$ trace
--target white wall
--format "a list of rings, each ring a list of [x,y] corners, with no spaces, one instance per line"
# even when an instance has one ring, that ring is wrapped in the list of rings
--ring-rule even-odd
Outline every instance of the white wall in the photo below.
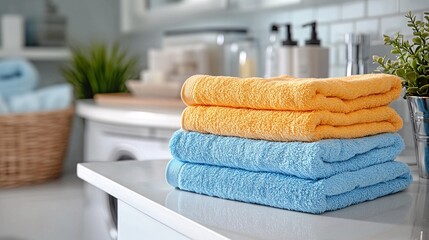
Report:
[[[131,46],[142,54],[146,53],[148,47],[154,47],[159,46],[160,39],[164,30],[179,27],[234,26],[243,26],[248,28],[253,36],[258,38],[261,49],[267,44],[268,38],[269,25],[274,22],[281,23],[291,22],[293,26],[293,37],[303,46],[304,40],[310,37],[310,28],[301,28],[301,24],[314,20],[318,21],[318,34],[322,41],[322,45],[326,46],[330,48],[330,76],[342,76],[345,72],[345,59],[344,34],[349,33],[366,33],[371,35],[372,45],[378,45],[382,44],[382,38],[383,34],[393,34],[399,31],[406,34],[411,34],[410,30],[406,25],[406,20],[404,16],[407,11],[413,11],[421,20],[424,11],[429,11],[429,0],[372,0],[340,1],[336,4],[317,6],[317,0],[315,0],[314,6],[310,6],[289,10],[288,7],[280,7],[275,9],[265,10],[258,12],[229,13],[222,14],[218,17],[210,15],[209,17],[200,18],[170,26],[162,28],[156,31],[149,31],[139,34],[132,34],[126,37],[130,42]]]

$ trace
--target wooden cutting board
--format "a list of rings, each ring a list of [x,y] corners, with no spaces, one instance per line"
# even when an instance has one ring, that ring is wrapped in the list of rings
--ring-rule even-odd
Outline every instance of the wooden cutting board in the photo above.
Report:
[[[111,93],[109,94],[99,94],[95,95],[94,100],[96,104],[107,106],[120,106],[143,107],[157,107],[178,108],[186,108],[185,104],[179,99],[150,98],[134,97],[132,95],[125,93]]]

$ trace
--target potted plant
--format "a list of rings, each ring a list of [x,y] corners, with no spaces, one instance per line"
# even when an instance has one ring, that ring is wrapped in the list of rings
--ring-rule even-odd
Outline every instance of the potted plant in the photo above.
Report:
[[[394,60],[385,57],[373,56],[374,62],[379,64],[378,70],[382,72],[399,76],[402,80],[402,84],[405,89],[405,97],[407,100],[413,125],[417,161],[419,168],[419,175],[423,178],[429,178],[429,12],[424,12],[424,20],[417,20],[415,15],[410,12],[405,16],[408,20],[408,26],[412,29],[413,33],[411,41],[405,39],[403,35],[398,33],[391,37],[384,35],[384,43],[391,46],[391,53],[397,56]]]
[[[127,90],[125,82],[130,79],[134,79],[137,75],[137,58],[133,57],[129,57],[127,51],[121,49],[118,43],[116,43],[111,46],[104,44],[93,44],[88,47],[78,46],[72,47],[72,62],[63,68],[63,74],[66,79],[74,88],[76,98],[81,99],[93,98],[97,93],[113,93],[126,92]]]

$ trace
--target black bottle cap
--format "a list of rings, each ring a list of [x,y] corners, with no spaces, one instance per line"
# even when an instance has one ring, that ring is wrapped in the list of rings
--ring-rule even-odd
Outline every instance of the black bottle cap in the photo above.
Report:
[[[298,44],[297,41],[293,40],[292,41],[291,25],[289,24],[285,24],[286,28],[285,35],[286,33],[286,37],[284,41],[282,41],[282,45],[285,46],[296,46]]]
[[[305,45],[320,45],[321,43],[320,39],[318,39],[317,32],[316,27],[317,29],[317,23],[315,22],[311,22],[303,25],[301,26],[303,27],[311,26],[311,35],[310,39],[309,39],[305,41]]]
[[[276,24],[272,24],[271,27],[271,32],[278,32],[279,30],[278,25]]]

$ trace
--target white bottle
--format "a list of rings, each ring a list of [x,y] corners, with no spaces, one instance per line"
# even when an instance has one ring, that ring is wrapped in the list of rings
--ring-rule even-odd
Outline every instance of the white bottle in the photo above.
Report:
[[[24,44],[24,20],[22,16],[18,15],[7,14],[2,16],[2,34],[1,32],[2,40],[2,48],[8,50],[18,50],[23,48]]]
[[[278,75],[285,75],[294,76],[294,68],[293,70],[294,62],[294,51],[297,47],[297,41],[293,40],[292,41],[291,26],[290,24],[286,24],[286,32],[285,30],[286,37],[284,41],[282,41],[282,45],[279,49],[278,58],[279,62],[278,63]]]
[[[296,48],[294,51],[294,76],[302,78],[325,78],[329,76],[329,49],[320,46],[321,42],[317,35],[316,26],[316,22],[311,22],[302,26],[304,27],[311,26],[311,38],[305,41],[305,46]]]
[[[277,76],[278,74],[277,69],[278,71],[278,50],[280,46],[280,42],[278,25],[276,24],[272,24],[271,26],[271,30],[269,38],[269,43],[265,51],[265,64],[264,77],[268,78]]]

